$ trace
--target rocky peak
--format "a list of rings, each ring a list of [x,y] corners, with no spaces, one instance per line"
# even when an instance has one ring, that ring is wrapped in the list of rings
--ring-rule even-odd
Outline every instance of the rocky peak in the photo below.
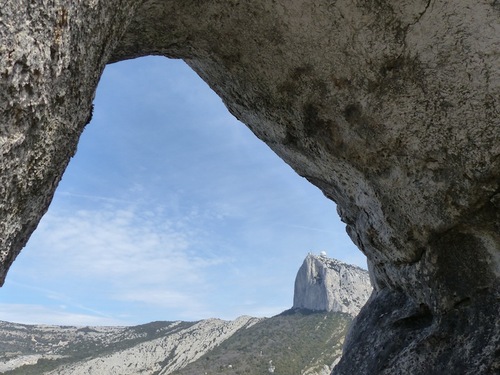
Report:
[[[353,316],[357,315],[361,308],[368,299],[372,291],[369,275],[367,271],[355,266],[343,263],[335,259],[329,258],[323,252],[319,255],[308,254],[298,272],[295,281],[294,299],[293,308],[298,309],[307,309],[317,311],[330,311],[347,313]]]

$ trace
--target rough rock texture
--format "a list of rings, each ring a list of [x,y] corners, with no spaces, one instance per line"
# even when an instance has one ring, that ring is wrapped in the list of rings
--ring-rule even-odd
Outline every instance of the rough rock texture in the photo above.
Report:
[[[328,258],[324,255],[316,256],[312,254],[308,254],[297,274],[295,281],[293,309],[306,309],[316,311],[322,311],[341,312],[356,316],[369,298],[372,291],[368,272],[358,267],[352,265],[346,264],[334,259]]]
[[[367,257],[375,293],[358,318],[336,374],[393,373],[429,374],[418,363],[450,373],[485,374],[499,372],[500,323],[497,316],[500,308],[500,6],[497,0],[378,0],[374,1],[238,0],[152,0],[0,1],[0,236],[0,282],[46,209],[58,182],[75,148],[81,131],[90,117],[92,96],[105,62],[153,54],[184,59],[224,100],[229,110],[298,172],[335,201],[350,236]],[[397,346],[391,338],[403,336]]]
[[[475,303],[466,302],[443,314],[435,315],[423,304],[419,306],[403,293],[385,289],[372,296],[353,323],[354,327],[347,336],[344,348],[344,357],[331,374],[347,374],[354,368],[358,374],[430,374],[434,375],[449,374],[498,374],[500,367],[500,348],[498,330],[498,304],[491,303],[491,299],[478,297]],[[485,324],[496,314],[497,323]]]

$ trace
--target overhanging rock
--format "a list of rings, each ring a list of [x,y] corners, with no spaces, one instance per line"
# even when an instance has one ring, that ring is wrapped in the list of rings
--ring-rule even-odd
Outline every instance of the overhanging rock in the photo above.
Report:
[[[184,59],[223,99],[229,110],[299,173],[336,201],[351,238],[367,256],[375,291],[350,333],[342,361],[333,373],[344,374],[404,373],[413,374],[446,373],[485,374],[499,372],[500,312],[500,59],[500,6],[494,1],[443,0],[389,1],[214,0],[206,1],[133,0],[31,1],[8,1],[0,7],[0,234],[0,281],[46,210],[67,163],[75,151],[79,135],[90,118],[92,98],[105,63],[152,54]]]

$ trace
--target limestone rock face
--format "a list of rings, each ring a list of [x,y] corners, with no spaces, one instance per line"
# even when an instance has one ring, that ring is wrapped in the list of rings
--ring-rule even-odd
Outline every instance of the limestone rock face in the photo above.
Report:
[[[406,364],[426,363],[432,369],[448,363],[447,373],[487,374],[499,372],[500,322],[500,117],[500,6],[497,1],[442,0],[333,1],[277,0],[185,0],[126,0],[38,1],[2,1],[0,16],[0,282],[46,210],[67,163],[75,151],[79,135],[90,117],[93,94],[105,63],[152,54],[184,59],[222,98],[230,111],[299,173],[321,189],[334,202],[350,236],[367,258],[375,292],[353,327],[350,337],[361,345],[348,345],[336,373],[394,373],[429,374],[417,366],[408,371]],[[404,333],[405,341],[387,347],[389,338]],[[386,324],[375,324],[382,313]],[[481,364],[472,370],[469,364]]]
[[[323,255],[317,256],[309,254],[304,261],[297,274],[295,283],[293,309],[305,309],[318,311],[341,312],[356,316],[369,297],[372,291],[368,272],[358,267],[343,263],[337,260],[329,258]]]

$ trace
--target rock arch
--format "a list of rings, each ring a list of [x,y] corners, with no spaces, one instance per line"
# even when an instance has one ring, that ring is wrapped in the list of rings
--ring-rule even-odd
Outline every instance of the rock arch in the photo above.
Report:
[[[45,212],[62,173],[75,150],[80,133],[90,118],[94,91],[106,63],[152,54],[184,59],[222,98],[230,111],[298,172],[336,201],[351,238],[368,257],[375,292],[359,316],[347,340],[343,359],[333,373],[487,373],[499,371],[500,325],[498,321],[500,258],[500,60],[500,9],[496,1],[442,1],[264,1],[216,0],[206,1],[114,0],[110,1],[88,0],[68,3],[61,0],[34,2],[22,0],[2,5],[0,12],[0,151],[2,155],[0,163],[0,276],[1,280]]]

